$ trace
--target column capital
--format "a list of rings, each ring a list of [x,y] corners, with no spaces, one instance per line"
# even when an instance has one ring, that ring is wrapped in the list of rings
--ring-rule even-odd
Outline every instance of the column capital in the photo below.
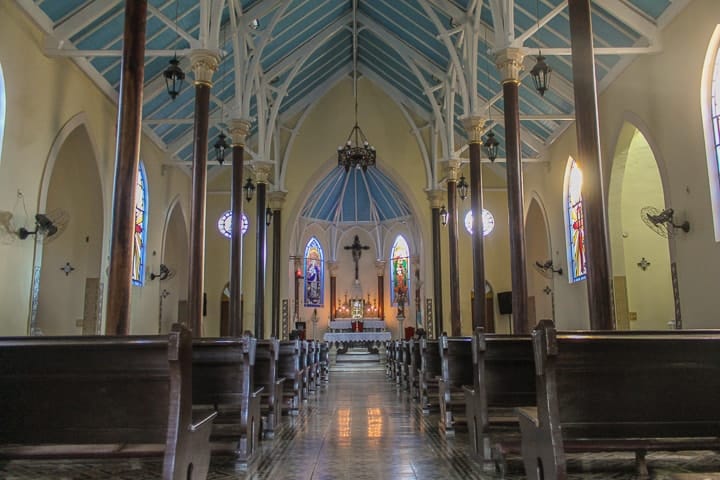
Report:
[[[520,83],[520,73],[523,69],[523,65],[524,53],[522,49],[518,48],[506,48],[496,53],[496,65],[502,75],[502,83]]]
[[[475,143],[482,143],[482,136],[486,130],[485,125],[488,119],[484,116],[478,115],[468,115],[468,116],[461,118],[461,120],[468,135],[468,143],[472,144]]]
[[[247,119],[234,118],[229,121],[229,126],[228,130],[232,147],[233,146],[244,147],[247,136],[251,127],[251,121]]]
[[[338,272],[339,266],[338,262],[333,260],[329,260],[325,262],[327,266],[331,276],[336,276],[337,272]]]
[[[253,162],[252,169],[256,178],[255,179],[256,183],[268,183],[273,170],[274,162],[257,160]]]
[[[378,276],[384,276],[387,263],[387,261],[383,260],[376,260],[375,263],[376,272]]]
[[[444,203],[445,191],[441,189],[430,190],[426,191],[431,208],[440,208]]]
[[[461,159],[457,158],[450,158],[442,162],[445,170],[447,179],[445,180],[448,182],[456,182],[459,177],[459,172],[462,164]]]
[[[194,83],[196,85],[207,85],[208,87],[212,87],[212,75],[217,71],[219,63],[219,56],[217,52],[211,50],[201,49],[196,49],[191,51],[190,55],[191,67],[195,76]]]
[[[272,210],[281,210],[287,195],[287,192],[281,191],[273,191],[269,192],[269,205]]]

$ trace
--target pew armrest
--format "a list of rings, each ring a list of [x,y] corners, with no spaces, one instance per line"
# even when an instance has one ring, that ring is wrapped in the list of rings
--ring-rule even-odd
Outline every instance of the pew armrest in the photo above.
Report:
[[[250,395],[253,397],[259,397],[263,391],[264,389],[264,387],[260,387]]]
[[[537,407],[532,407],[529,406],[525,407],[516,407],[515,411],[520,421],[525,421],[533,424],[537,428],[539,428],[539,424],[538,411]]]
[[[275,381],[275,385],[283,385],[286,379],[285,377],[280,377]]]
[[[214,420],[217,417],[218,413],[217,411],[213,411],[208,415],[205,416],[198,421],[193,417],[193,424],[189,428],[191,432],[199,431],[205,428],[211,428]],[[205,412],[202,412],[200,415],[205,415]],[[199,416],[196,412],[196,417]]]

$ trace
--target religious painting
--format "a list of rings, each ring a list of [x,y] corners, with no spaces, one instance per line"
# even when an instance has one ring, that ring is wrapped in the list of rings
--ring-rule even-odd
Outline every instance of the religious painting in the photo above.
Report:
[[[568,184],[567,197],[567,212],[568,226],[570,267],[570,278],[571,282],[576,282],[586,278],[587,270],[584,240],[584,223],[582,193],[582,173],[574,159],[571,159]]]
[[[304,307],[323,307],[323,301],[324,262],[324,254],[320,243],[316,237],[312,237],[308,242],[306,246],[304,258],[305,265],[304,266],[304,287],[305,292],[304,297]]]
[[[398,235],[393,245],[391,252],[391,301],[393,305],[399,305],[401,300],[403,306],[407,304],[408,300],[409,274],[409,250],[407,242],[402,235]]]
[[[147,185],[144,165],[140,162],[138,168],[135,195],[135,208],[134,223],[133,246],[132,281],[134,285],[143,285],[144,273],[146,244],[147,208]]]

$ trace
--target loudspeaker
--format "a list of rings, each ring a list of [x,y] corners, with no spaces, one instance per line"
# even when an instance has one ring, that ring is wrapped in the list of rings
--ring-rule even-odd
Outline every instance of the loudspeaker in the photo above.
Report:
[[[512,314],[512,293],[510,290],[505,292],[500,292],[497,294],[499,313],[504,315],[505,314]]]

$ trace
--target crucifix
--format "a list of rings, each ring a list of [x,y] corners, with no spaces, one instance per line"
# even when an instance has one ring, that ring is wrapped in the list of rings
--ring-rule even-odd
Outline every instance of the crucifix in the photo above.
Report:
[[[354,240],[352,244],[348,246],[344,246],[344,250],[351,250],[354,263],[355,263],[355,280],[357,281],[359,280],[358,269],[359,261],[363,250],[368,250],[370,247],[366,245],[361,245],[358,235],[355,235]]]

